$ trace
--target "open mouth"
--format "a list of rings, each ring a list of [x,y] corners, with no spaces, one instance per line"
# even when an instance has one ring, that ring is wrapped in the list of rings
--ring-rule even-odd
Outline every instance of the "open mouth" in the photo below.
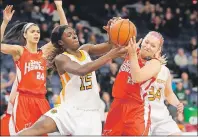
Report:
[[[39,40],[39,37],[34,37],[34,40]]]

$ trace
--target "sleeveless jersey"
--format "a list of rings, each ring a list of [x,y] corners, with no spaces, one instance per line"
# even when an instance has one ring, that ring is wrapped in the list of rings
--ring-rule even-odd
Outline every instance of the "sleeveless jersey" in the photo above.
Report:
[[[24,46],[24,50],[23,53],[18,61],[15,62],[16,66],[16,71],[17,75],[16,78],[18,82],[18,84],[17,91],[25,93],[42,95],[46,94],[46,61],[42,56],[43,54],[41,50],[36,53],[30,53]]]
[[[63,88],[60,94],[61,101],[61,105],[63,103],[69,104],[76,107],[80,108],[89,109],[99,109],[100,107],[100,102],[99,91],[97,82],[95,72],[92,72],[84,76],[80,76],[69,73],[68,74],[67,72],[60,76],[62,84],[62,88]],[[67,56],[72,60],[80,64],[81,65],[83,65],[92,61],[89,55],[86,51],[80,50],[80,52],[82,56],[81,58],[77,58],[77,57],[66,52],[62,53]]]
[[[151,79],[141,83],[134,83],[131,76],[130,69],[130,62],[128,56],[123,63],[120,68],[119,73],[118,73],[113,86],[113,97],[116,98],[122,99],[123,98],[130,98],[132,102],[133,100],[135,104],[136,103],[142,103],[144,102],[144,98],[146,95],[146,91],[149,87],[150,85],[154,80],[154,78],[151,78]],[[140,67],[142,67],[145,65],[140,61],[142,60],[138,60]]]
[[[151,85],[147,91],[148,91],[147,95],[146,99],[147,98],[151,106],[151,122],[155,122],[160,121],[169,117],[169,112],[165,104],[164,103],[165,99],[165,95],[164,90],[165,92],[165,86],[169,76],[169,72],[168,68],[164,65],[162,65],[160,72],[158,74],[156,79]]]

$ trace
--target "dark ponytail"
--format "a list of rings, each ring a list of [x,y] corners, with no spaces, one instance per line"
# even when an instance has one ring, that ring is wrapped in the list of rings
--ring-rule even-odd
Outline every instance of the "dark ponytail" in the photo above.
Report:
[[[11,28],[9,30],[5,35],[3,38],[2,44],[3,43],[9,44],[13,44],[24,45],[25,43],[25,39],[23,35],[23,30],[24,26],[28,23],[26,22],[16,22],[16,24]]]

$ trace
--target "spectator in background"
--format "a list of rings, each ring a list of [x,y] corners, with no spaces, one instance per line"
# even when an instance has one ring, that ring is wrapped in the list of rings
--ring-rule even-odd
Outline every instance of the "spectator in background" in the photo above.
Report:
[[[111,10],[109,4],[105,3],[107,4],[104,4],[104,6],[105,18],[110,19],[108,18],[112,18]]]
[[[97,43],[95,34],[92,33],[89,38],[89,43],[94,44],[96,44]]]
[[[1,71],[1,93],[6,93],[7,92],[6,88],[8,87],[7,84],[8,83],[6,79],[5,78],[5,71]]]
[[[197,38],[195,36],[191,38],[189,46],[185,49],[190,53],[194,50],[198,48]]]
[[[7,92],[10,93],[12,88],[12,86],[15,80],[16,74],[14,71],[10,71],[8,75],[7,89]]]
[[[78,38],[80,45],[82,45],[86,43],[84,36],[84,33],[83,32],[79,32],[78,34]]]
[[[160,16],[155,16],[152,23],[150,25],[150,30],[154,30],[160,32],[162,32],[163,28],[162,24],[162,20],[161,20]]]
[[[31,13],[33,10],[34,5],[33,4],[33,0],[27,0],[23,2],[20,7],[21,11],[21,14],[25,16],[24,17],[28,19],[30,22],[31,18]]]
[[[1,74],[1,92],[8,93],[12,92],[11,91],[12,86],[15,80],[16,74],[16,73],[11,71],[11,72],[8,73],[8,80],[5,79],[5,74],[7,73],[3,72]]]
[[[134,4],[130,5],[126,5],[126,8],[135,8],[135,11],[138,13],[142,13],[144,9],[144,6],[142,0],[138,0],[138,2]]]
[[[191,90],[192,88],[192,83],[189,79],[189,77],[187,73],[185,72],[183,72],[181,76],[184,89],[187,90]]]
[[[190,64],[188,65],[193,64],[193,58],[196,58],[197,56],[197,49],[196,49],[192,51],[191,54],[188,59],[188,64]]]
[[[36,23],[40,23],[44,21],[45,21],[45,19],[41,12],[40,11],[40,7],[36,6],[34,6],[33,11],[31,13],[31,17]]]
[[[185,105],[189,104],[188,103],[187,98],[187,94],[186,96],[185,90],[183,86],[182,82],[178,82],[177,85],[177,87],[175,91],[174,91],[178,99]]]
[[[175,63],[179,68],[181,72],[178,74],[182,74],[180,73],[187,70],[188,60],[186,54],[184,53],[184,49],[183,48],[179,48],[177,53],[174,58]]]
[[[113,3],[111,11],[112,13],[111,12],[112,17],[116,17],[120,16],[120,14],[117,8],[117,6],[118,5],[114,4]]]
[[[198,67],[197,64],[197,54],[196,54],[192,56],[192,64],[189,64],[188,67],[188,71],[190,75],[190,79],[191,78],[193,82],[193,86],[197,86],[198,73],[197,68]],[[195,52],[196,53],[197,53],[197,49],[193,51]]]
[[[129,11],[126,7],[122,7],[120,15],[122,18],[129,18]]]
[[[170,7],[169,6],[166,10],[164,24],[164,31],[167,36],[175,38],[179,35],[179,28],[176,20],[173,15],[172,11]]]
[[[71,19],[73,24],[76,24],[79,20],[79,18],[75,8],[76,8],[75,5],[71,4],[70,6],[69,4],[69,9],[67,13],[68,18]]]
[[[180,8],[176,8],[175,13],[175,17],[179,27],[180,29],[183,25],[183,19]]]
[[[44,15],[46,19],[46,20],[50,19],[53,14],[53,13],[55,10],[55,9],[54,5],[49,2],[49,0],[44,0],[44,4],[42,6],[42,10],[41,10]]]
[[[46,41],[44,42],[49,42],[50,40],[50,35],[49,28],[47,23],[42,23],[41,26],[41,31],[40,29],[41,33],[41,38],[39,39]]]

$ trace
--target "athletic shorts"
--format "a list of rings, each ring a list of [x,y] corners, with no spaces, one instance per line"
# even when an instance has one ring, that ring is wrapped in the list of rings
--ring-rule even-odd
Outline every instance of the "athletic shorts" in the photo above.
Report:
[[[16,97],[14,104],[12,115],[9,122],[9,127],[10,135],[14,135],[18,132],[25,128],[27,128],[34,124],[39,118],[49,110],[50,110],[50,107],[48,101],[46,100],[44,94],[43,96],[31,95],[19,93]]]
[[[131,100],[133,99],[126,100],[128,99],[114,99],[107,117],[103,132],[103,135],[106,136],[123,136],[121,135],[128,136],[128,135],[133,136],[148,135],[149,130],[150,126],[150,106],[147,104],[141,104],[135,103]]]
[[[47,116],[51,118],[55,121],[57,127],[61,135],[101,135],[102,129],[100,114],[100,113],[99,109],[95,109],[89,110],[81,109],[73,106],[69,106],[64,104],[61,104],[61,105],[57,107],[52,109],[45,114],[45,116]]]
[[[154,123],[156,122],[152,122],[151,125],[151,132],[150,130],[151,135],[170,135],[175,133],[179,133],[181,132],[178,126],[174,120],[173,120],[171,116],[169,116],[169,117],[161,121]]]

